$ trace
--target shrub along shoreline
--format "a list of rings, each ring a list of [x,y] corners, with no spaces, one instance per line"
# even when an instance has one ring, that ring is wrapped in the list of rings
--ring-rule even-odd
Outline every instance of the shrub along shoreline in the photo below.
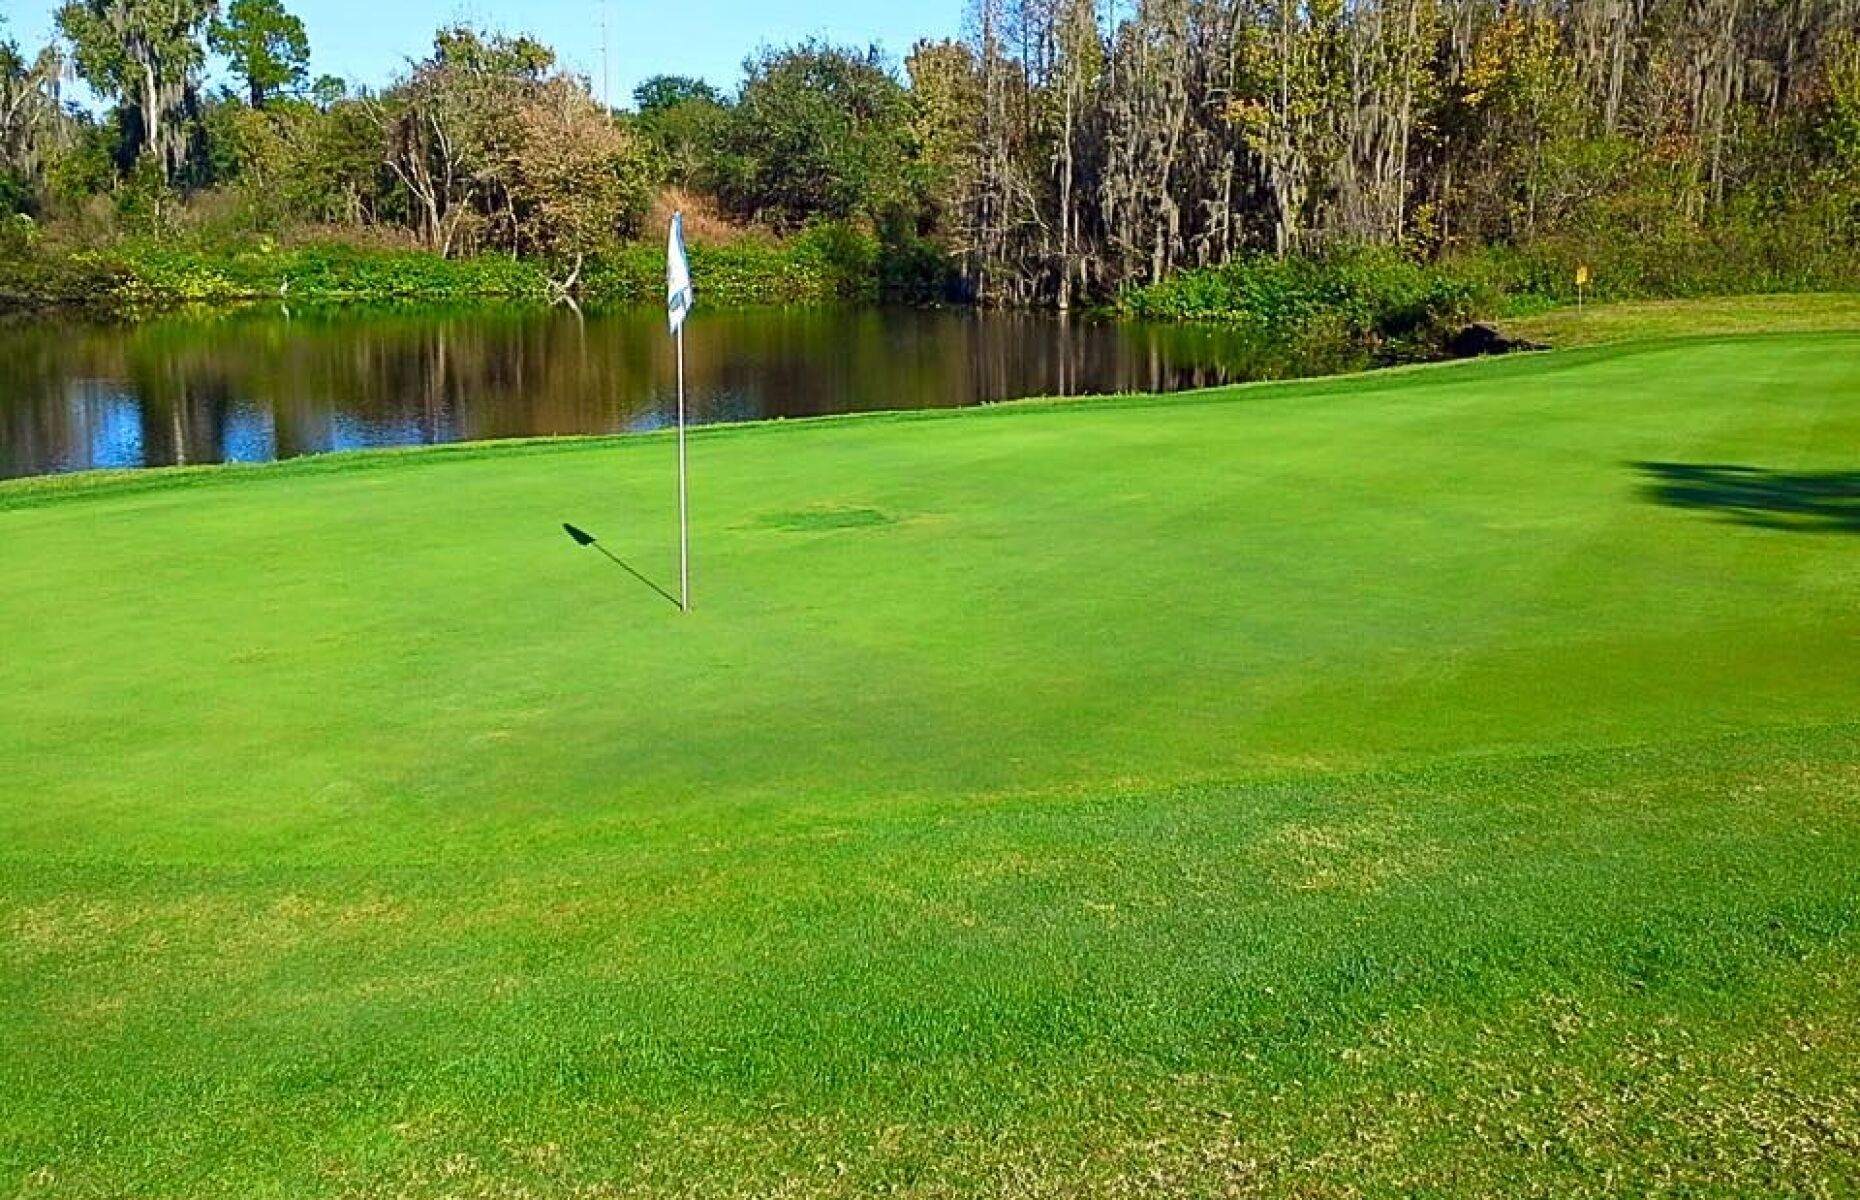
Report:
[[[330,242],[281,247],[266,241],[238,248],[179,245],[152,241],[127,241],[106,249],[69,251],[34,246],[0,256],[0,312],[70,309],[108,317],[137,317],[191,305],[229,305],[279,299],[340,303],[414,300],[440,302],[482,301],[551,302],[557,280],[569,274],[561,265],[494,254],[450,259],[421,250],[369,248]],[[707,301],[716,305],[791,304],[878,300],[888,295],[926,300],[935,280],[904,279],[874,237],[844,228],[822,227],[784,242],[747,238],[725,244],[691,246],[693,269],[703,282]],[[663,290],[663,250],[654,244],[621,245],[584,263],[575,297],[580,303],[597,305],[655,302]]]
[[[1210,322],[1248,327],[1263,338],[1366,348],[1381,363],[1440,358],[1450,336],[1471,321],[1510,320],[1577,306],[1579,302],[1671,301],[1860,290],[1860,247],[1820,242],[1791,246],[1726,230],[1701,230],[1671,241],[1610,239],[1605,246],[1576,239],[1544,239],[1525,247],[1488,246],[1422,262],[1385,247],[1341,247],[1319,257],[1278,259],[1262,256],[1183,273],[1160,283],[1128,291],[1120,298],[1119,311],[1141,319]],[[1577,278],[1581,269],[1589,280],[1579,292]]]
[[[1187,272],[1121,293],[1106,311],[1142,321],[1210,323],[1245,327],[1258,341],[1297,353],[1354,354],[1380,366],[1450,357],[1449,340],[1470,322],[1517,318],[1575,305],[1577,267],[1589,267],[1587,299],[1594,302],[1860,290],[1860,256],[1834,245],[1814,254],[1734,237],[1701,233],[1681,245],[1654,243],[1602,252],[1579,242],[1543,241],[1526,248],[1488,247],[1426,262],[1388,248],[1345,245],[1315,256],[1282,259],[1260,256]],[[135,319],[190,306],[229,306],[280,300],[304,303],[553,303],[564,265],[495,254],[449,259],[418,249],[369,247],[335,241],[285,246],[264,239],[244,244],[127,239],[107,248],[70,250],[16,237],[0,248],[0,313],[72,310],[109,319]],[[691,247],[693,270],[707,304],[719,307],[848,303],[963,303],[955,261],[926,240],[884,238],[854,223],[825,223],[785,240],[752,236]],[[616,245],[583,263],[575,292],[576,302],[593,307],[658,303],[663,289],[663,250],[655,243]]]

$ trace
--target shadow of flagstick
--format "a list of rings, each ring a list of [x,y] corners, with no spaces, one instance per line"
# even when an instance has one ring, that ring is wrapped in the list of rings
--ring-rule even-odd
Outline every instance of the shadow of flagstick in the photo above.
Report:
[[[592,535],[571,524],[564,523],[563,529],[578,546],[594,549],[639,582],[676,607],[683,608],[679,600],[665,589],[610,551]]]

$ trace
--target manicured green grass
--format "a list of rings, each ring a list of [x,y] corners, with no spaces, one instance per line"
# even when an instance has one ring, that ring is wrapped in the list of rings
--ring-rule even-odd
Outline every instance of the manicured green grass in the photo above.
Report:
[[[663,438],[371,456],[260,469],[0,487],[0,1192],[31,1196],[356,1197],[1852,1194],[1860,1173],[1860,334],[1795,335],[1633,345],[1217,393],[702,432],[692,443],[699,611],[689,616],[559,530],[573,520],[659,584],[672,584],[671,443]]]
[[[1860,293],[1825,293],[1740,296],[1703,299],[1630,301],[1577,307],[1570,306],[1505,321],[1504,325],[1514,335],[1564,348],[1636,339],[1750,333],[1860,331]]]

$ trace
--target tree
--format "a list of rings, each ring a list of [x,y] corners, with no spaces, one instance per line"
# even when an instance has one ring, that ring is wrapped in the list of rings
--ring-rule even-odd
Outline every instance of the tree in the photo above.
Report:
[[[527,35],[485,34],[469,25],[461,24],[441,29],[436,35],[432,66],[453,68],[472,74],[506,79],[531,84],[540,83],[556,64],[556,54],[550,47]]]
[[[1330,221],[1334,230],[1350,240],[1399,244],[1406,239],[1409,202],[1410,165],[1416,130],[1435,99],[1423,70],[1428,54],[1437,41],[1434,0],[1383,0],[1360,6],[1349,21],[1347,48],[1349,92],[1343,113],[1336,198]]]
[[[165,180],[173,181],[185,169],[190,151],[190,126],[197,113],[197,74],[204,60],[201,32],[215,6],[215,0],[68,0],[56,13],[57,28],[72,45],[75,68],[99,95],[119,101],[125,115],[127,156],[152,162]]]
[[[1343,13],[1340,0],[1317,0],[1307,5],[1291,0],[1272,0],[1266,19],[1246,33],[1242,52],[1243,92],[1228,110],[1267,179],[1275,219],[1272,249],[1280,258],[1302,248],[1306,231],[1313,222],[1314,195],[1339,155],[1339,131],[1334,118],[1340,108],[1338,95],[1346,78],[1339,65]]]
[[[1479,138],[1471,148],[1485,158],[1485,175],[1468,178],[1480,194],[1506,204],[1502,228],[1491,232],[1527,239],[1569,211],[1560,201],[1569,194],[1559,178],[1581,159],[1582,125],[1581,94],[1576,85],[1574,60],[1564,51],[1557,25],[1548,17],[1511,9],[1486,28],[1462,83],[1464,102],[1478,114]]]
[[[383,223],[405,217],[391,181],[393,177],[384,162],[381,130],[368,101],[341,99],[325,104],[317,119],[287,122],[284,129],[291,142],[292,172],[283,185],[290,211],[317,222],[357,225]]]
[[[574,291],[582,259],[600,246],[636,233],[649,199],[649,169],[637,142],[589,92],[585,81],[555,69],[554,53],[533,38],[483,34],[463,25],[440,30],[432,54],[384,96],[333,105],[323,125],[358,107],[372,115],[383,143],[393,202],[426,246],[446,256],[488,249],[558,259],[569,266],[568,278],[558,285],[564,296]],[[336,168],[354,179],[346,138],[324,148]]]
[[[317,77],[309,88],[309,99],[316,106],[326,111],[333,108],[349,96],[349,84],[343,79],[333,75],[325,74]]]
[[[646,80],[635,88],[633,95],[636,107],[641,116],[649,116],[692,103],[722,106],[723,98],[716,88],[701,79],[672,75],[656,75]]]
[[[912,101],[912,134],[926,179],[931,228],[953,245],[958,254],[972,259],[976,250],[971,210],[978,177],[982,97],[975,57],[964,43],[947,41],[920,42],[905,61]]]
[[[1820,136],[1825,146],[1830,174],[1841,182],[1860,183],[1860,34],[1846,33],[1831,40],[1826,57],[1824,98],[1819,106]]]
[[[723,148],[730,112],[720,92],[704,81],[686,77],[660,75],[647,80],[634,90],[634,100],[638,110],[637,127],[651,143],[667,181],[681,186],[714,189],[717,183],[714,167]]]
[[[1197,50],[1196,9],[1187,0],[1144,0],[1122,31],[1114,50],[1121,87],[1113,92],[1109,112],[1110,164],[1105,185],[1107,231],[1124,276],[1159,282],[1182,256],[1191,212],[1183,171],[1185,152],[1194,132],[1198,83],[1194,61]]]
[[[223,17],[216,17],[208,28],[208,39],[212,50],[229,58],[233,71],[245,81],[251,108],[262,109],[269,98],[288,88],[301,87],[308,79],[309,41],[302,21],[287,11],[280,0],[232,0]]]
[[[1090,112],[1106,66],[1106,55],[1099,23],[1098,0],[1061,0],[1055,28],[1057,133],[1053,169],[1058,185],[1059,274],[1056,301],[1062,312],[1070,309],[1075,287],[1086,282],[1085,262],[1080,248],[1085,239],[1080,209],[1075,199],[1079,191],[1082,151],[1087,138]]]
[[[788,50],[768,53],[747,65],[748,77],[729,125],[725,148],[732,160],[722,187],[724,201],[742,216],[793,230],[817,218],[842,219],[861,215],[882,223],[909,208],[918,194],[910,121],[910,99],[876,48],[864,51],[811,42]]]
[[[520,108],[517,115],[518,136],[507,177],[518,221],[513,231],[520,249],[561,261],[570,268],[567,278],[557,285],[564,296],[575,291],[584,258],[606,244],[638,233],[650,195],[648,169],[635,143],[579,82],[559,75],[545,82]]]
[[[385,163],[410,197],[416,231],[424,244],[443,255],[467,252],[481,242],[498,240],[515,249],[517,216],[506,177],[520,138],[516,117],[554,66],[554,53],[533,38],[483,34],[465,25],[444,28],[436,35],[433,55],[415,66],[409,77],[371,106],[386,140]]]
[[[1039,117],[1051,28],[1042,0],[976,0],[969,17],[975,31],[969,52],[973,76],[951,75],[960,95],[972,106],[974,147],[962,221],[972,290],[979,301],[986,304],[1022,303],[1040,299],[1048,285],[1053,254],[1051,210]]]
[[[0,201],[0,215],[29,207],[55,154],[65,140],[70,120],[60,105],[59,78],[63,64],[55,48],[49,46],[29,60],[12,41],[0,40],[0,188],[8,193]]]

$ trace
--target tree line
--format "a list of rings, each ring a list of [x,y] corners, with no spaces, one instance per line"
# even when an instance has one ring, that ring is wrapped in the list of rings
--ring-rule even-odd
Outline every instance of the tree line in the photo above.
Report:
[[[1337,243],[1391,246],[1426,255],[1575,234],[1612,246],[1737,221],[1759,227],[1800,217],[1799,232],[1852,244],[1856,235],[1860,90],[1859,6],[1845,0],[1139,0],[1110,21],[1100,0],[976,0],[967,41],[919,47],[910,60],[943,226],[984,296],[1022,301],[1092,295],[1253,254],[1318,253]]]
[[[631,111],[611,111],[539,41],[457,25],[437,31],[431,52],[378,91],[309,76],[309,30],[277,0],[67,0],[56,12],[59,41],[33,54],[0,39],[0,206],[92,238],[210,223],[248,234],[408,239],[445,257],[497,253],[547,261],[570,292],[590,255],[640,235],[656,195],[673,188],[733,226],[782,234],[833,224],[876,240],[901,279],[988,303],[1073,305],[1256,256],[1309,257],[1370,245],[1416,260],[1561,242],[1595,255],[1735,236],[1769,254],[1860,252],[1860,0],[972,0],[963,37],[919,43],[900,64],[870,51],[815,42],[759,53],[732,90],[664,75],[640,86]],[[74,74],[112,106],[101,118],[68,102],[63,89]],[[208,53],[220,56],[240,86],[206,88]]]

